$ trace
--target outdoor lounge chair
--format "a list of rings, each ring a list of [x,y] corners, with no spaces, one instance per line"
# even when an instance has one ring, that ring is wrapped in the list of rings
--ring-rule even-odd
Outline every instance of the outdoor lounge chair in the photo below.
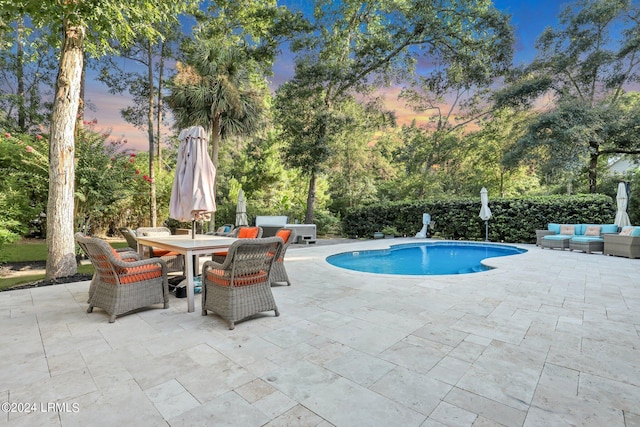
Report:
[[[640,227],[625,226],[620,234],[609,234],[604,236],[604,244],[603,253],[606,255],[611,255],[629,258],[640,258]],[[631,230],[631,234],[627,234],[627,230]]]
[[[289,287],[291,284],[283,262],[287,249],[290,245],[296,239],[295,230],[286,228],[281,228],[276,233],[276,237],[280,237],[283,241],[283,248],[279,257],[275,260],[272,268],[270,281],[271,285],[278,283],[286,283]]]
[[[274,310],[276,316],[280,315],[272,293],[270,283],[270,274],[273,263],[281,254],[283,243],[281,238],[275,237],[257,239],[241,239],[234,242],[228,250],[228,254],[223,263],[208,261],[204,263],[202,273],[203,288],[202,293],[202,315],[207,316],[207,310],[213,311],[228,322],[230,329],[234,329],[236,322],[252,315],[266,311]]]
[[[250,239],[261,238],[263,233],[262,227],[257,226],[251,227],[245,226],[241,226],[233,230],[234,231],[228,236],[240,239]],[[219,263],[223,263],[229,251],[217,251],[212,254],[212,261]]]
[[[184,257],[179,253],[157,248],[151,248],[151,253],[145,254],[145,257],[151,258],[154,257],[161,257],[167,264],[169,272],[184,272]],[[153,237],[170,236],[171,232],[169,228],[165,227],[139,227],[134,235],[139,236]]]
[[[224,225],[218,228],[215,232],[210,232],[206,234],[208,234],[220,236],[232,236],[236,230],[234,225],[232,224],[224,224]]]
[[[93,290],[90,289],[89,307],[86,312],[91,313],[94,307],[102,308],[110,315],[109,323],[115,322],[116,316],[141,308],[162,303],[165,309],[169,307],[167,269],[166,263],[159,258],[153,258],[142,260],[122,259],[117,252],[104,240],[85,236],[78,232],[74,237],[94,266],[96,273],[92,282]]]

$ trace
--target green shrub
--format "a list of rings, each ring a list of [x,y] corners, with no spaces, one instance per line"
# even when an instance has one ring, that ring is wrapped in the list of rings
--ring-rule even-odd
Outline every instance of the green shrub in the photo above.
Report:
[[[326,210],[316,210],[314,213],[317,234],[322,236],[329,235],[336,235],[341,233],[340,229],[341,223],[339,218],[335,216],[330,212]]]
[[[484,240],[485,224],[479,217],[480,205],[480,198],[458,198],[443,200],[430,200],[411,202],[392,202],[347,210],[342,222],[344,233],[353,238],[368,237],[388,226],[396,227],[400,235],[412,236],[422,228],[422,213],[430,213],[433,224],[431,234],[435,233],[443,238],[455,240]],[[591,223],[596,224],[613,223],[616,210],[615,202],[610,196],[596,195],[557,196],[544,196],[517,198],[489,199],[489,206],[492,212],[492,217],[489,221],[489,240],[505,242],[535,243],[535,229],[546,229],[548,223]]]

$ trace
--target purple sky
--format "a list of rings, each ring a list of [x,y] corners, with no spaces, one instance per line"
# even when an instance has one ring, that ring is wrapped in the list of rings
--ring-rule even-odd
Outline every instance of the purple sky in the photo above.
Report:
[[[512,16],[512,23],[516,32],[516,39],[514,63],[518,66],[531,61],[535,55],[534,45],[537,38],[546,27],[555,26],[559,12],[566,6],[567,2],[551,0],[521,0],[517,1],[509,0],[494,0],[494,5]],[[122,138],[128,140],[127,149],[147,150],[148,145],[146,133],[135,128],[124,121],[120,116],[119,109],[130,104],[128,96],[111,95],[103,84],[90,80],[87,85],[86,96],[91,103],[95,105],[96,110],[86,112],[86,119],[91,120],[97,117],[98,123],[95,129],[100,132],[111,128],[113,138]],[[293,60],[285,55],[280,55],[274,67],[274,75],[271,80],[273,85],[277,85],[293,74]],[[296,10],[306,7],[310,2],[306,0],[286,0],[279,2]],[[398,118],[405,117],[409,118],[412,112],[399,106],[397,112]],[[395,95],[398,89],[389,89],[387,97],[388,102],[395,101]]]

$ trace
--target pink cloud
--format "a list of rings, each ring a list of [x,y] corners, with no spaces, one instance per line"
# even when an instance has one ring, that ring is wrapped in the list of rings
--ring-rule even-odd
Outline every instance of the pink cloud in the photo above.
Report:
[[[137,128],[124,120],[119,110],[133,104],[132,98],[126,95],[110,94],[99,82],[93,82],[87,86],[85,97],[90,107],[95,107],[85,111],[85,120],[90,120],[97,119],[97,123],[94,129],[100,133],[110,133],[110,139],[119,139],[126,140],[127,144],[122,148],[131,150],[142,151],[148,151],[148,135],[146,131]]]

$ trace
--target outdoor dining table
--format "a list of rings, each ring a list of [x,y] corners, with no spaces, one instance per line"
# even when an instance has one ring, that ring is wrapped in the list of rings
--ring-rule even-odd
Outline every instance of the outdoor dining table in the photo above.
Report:
[[[206,235],[173,235],[160,237],[152,236],[137,236],[139,255],[143,256],[145,246],[169,250],[184,255],[185,261],[185,272],[187,279],[187,288],[188,312],[194,312],[194,256],[206,254],[210,254],[216,251],[229,248],[236,238],[220,236]]]

